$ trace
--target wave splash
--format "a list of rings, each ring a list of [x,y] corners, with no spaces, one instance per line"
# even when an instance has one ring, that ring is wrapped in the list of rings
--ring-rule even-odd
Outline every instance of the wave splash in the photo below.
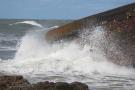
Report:
[[[51,75],[64,75],[62,74],[71,75],[89,75],[97,73],[98,74],[105,74],[127,75],[132,74],[134,73],[132,69],[127,68],[118,66],[106,60],[106,58],[103,53],[99,46],[98,48],[96,45],[96,44],[99,40],[100,42],[100,38],[103,37],[102,30],[97,30],[102,28],[95,28],[94,32],[91,34],[94,35],[90,38],[94,38],[90,40],[95,44],[87,45],[86,43],[83,47],[79,45],[76,41],[66,42],[58,43],[51,45],[46,43],[45,38],[45,31],[41,30],[35,31],[31,31],[25,35],[22,39],[21,43],[19,43],[19,45],[18,50],[14,59],[14,60],[3,61],[0,66],[0,71],[5,71],[3,72],[18,74],[25,75],[29,75],[33,76],[42,74]]]

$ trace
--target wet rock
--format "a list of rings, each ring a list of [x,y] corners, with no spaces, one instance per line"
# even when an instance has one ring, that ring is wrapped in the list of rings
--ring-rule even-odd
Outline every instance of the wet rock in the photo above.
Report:
[[[30,88],[27,90],[55,90],[55,84],[53,82],[49,82],[48,81],[44,82],[40,82],[36,84],[34,84],[28,87]]]
[[[0,76],[0,90],[4,90],[11,87],[18,86],[24,86],[29,84],[27,80],[26,80],[21,76],[9,76],[5,75],[7,76]]]
[[[35,84],[31,85],[28,90],[88,90],[88,86],[82,83],[78,82],[69,83],[63,82],[59,82],[53,83],[55,82],[51,82],[45,81],[47,82],[42,82]]]
[[[0,76],[0,90],[88,90],[88,86],[82,83],[78,82],[69,83],[63,82],[55,82],[57,83],[47,81],[43,82],[40,82],[35,84],[31,84],[21,76]]]
[[[65,82],[57,82],[55,86],[56,90],[73,90],[70,84],[69,84]]]
[[[3,90],[7,88],[7,84],[3,81],[2,83],[0,80],[0,90]]]
[[[74,82],[70,84],[72,85],[70,86],[74,89],[72,90],[88,90],[88,86],[85,84],[78,82]]]

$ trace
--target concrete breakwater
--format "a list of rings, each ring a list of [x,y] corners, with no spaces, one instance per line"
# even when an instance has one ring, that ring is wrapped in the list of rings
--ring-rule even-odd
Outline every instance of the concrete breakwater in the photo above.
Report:
[[[104,39],[99,42],[101,42],[100,45],[101,48],[108,60],[116,64],[125,66],[134,67],[135,67],[135,27],[135,3],[133,3],[131,4],[120,7],[104,12],[84,18],[79,20],[73,21],[73,22],[57,28],[49,31],[46,34],[46,40],[49,42],[53,42],[59,40],[65,39],[76,40],[80,39],[81,40],[83,39],[84,41],[84,38],[80,37],[80,34],[85,33],[85,41],[89,44],[91,44],[90,38],[86,36],[91,36],[91,31],[92,33],[95,29],[92,28],[101,27],[102,29],[103,37],[100,38]],[[101,29],[97,30],[100,31],[101,31]]]

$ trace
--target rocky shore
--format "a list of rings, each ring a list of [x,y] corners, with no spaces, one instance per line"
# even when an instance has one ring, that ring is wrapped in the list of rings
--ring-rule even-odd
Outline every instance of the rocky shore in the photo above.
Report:
[[[70,83],[64,82],[55,82],[57,83],[53,82],[46,81],[44,82],[39,82],[35,84],[33,84],[29,83],[26,79],[23,78],[23,76],[14,76],[2,75],[4,76],[0,76],[0,90],[89,90],[87,85],[80,82],[74,82]]]

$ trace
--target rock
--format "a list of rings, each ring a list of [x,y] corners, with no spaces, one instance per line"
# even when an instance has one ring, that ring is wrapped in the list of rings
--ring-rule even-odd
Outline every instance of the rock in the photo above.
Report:
[[[5,75],[7,76],[0,76],[0,90],[88,90],[88,86],[82,83],[78,82],[69,83],[65,82],[55,82],[57,83],[47,81],[43,82],[39,82],[35,84],[31,84],[21,76],[9,76]]]
[[[72,83],[71,84],[71,85],[73,89],[74,90],[88,90],[88,86],[85,84],[78,82],[74,82]]]
[[[55,85],[56,90],[73,90],[70,84],[69,84],[65,82],[57,82]]]
[[[79,82],[68,83],[64,82],[59,82],[53,83],[55,82],[51,82],[45,81],[47,82],[42,82],[35,84],[31,85],[28,90],[89,90],[87,85],[84,84]]]
[[[40,82],[36,84],[31,84],[33,85],[29,86],[29,89],[27,90],[55,90],[55,83],[46,81],[44,82]]]
[[[6,82],[3,81],[2,83],[0,80],[0,90],[3,90],[7,88],[7,86]]]
[[[11,87],[18,86],[24,86],[29,84],[27,80],[26,80],[21,76],[10,76],[4,75],[6,76],[0,76],[0,89],[1,90],[1,89],[4,90]]]

